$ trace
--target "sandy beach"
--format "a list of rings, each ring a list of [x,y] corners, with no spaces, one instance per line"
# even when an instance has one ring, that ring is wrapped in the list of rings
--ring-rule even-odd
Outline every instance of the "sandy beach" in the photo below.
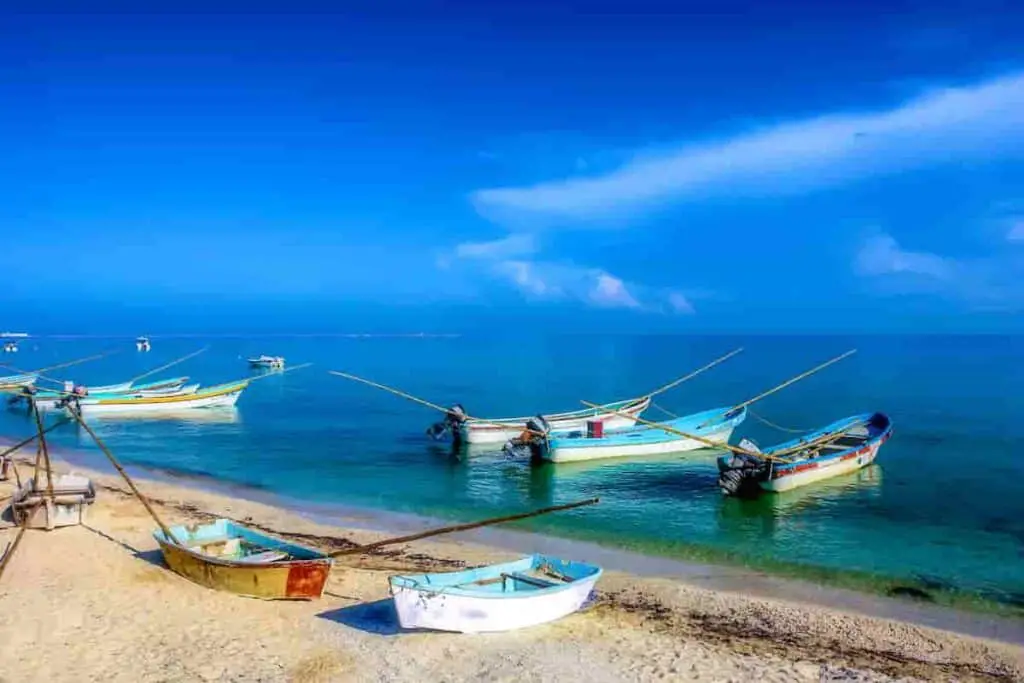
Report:
[[[514,553],[446,537],[338,561],[322,599],[310,602],[267,602],[211,591],[167,571],[151,534],[155,524],[118,476],[73,468],[93,478],[99,491],[86,526],[26,533],[0,582],[0,681],[463,681],[615,681],[1024,680],[1024,647],[799,602],[710,590],[682,581],[610,571],[599,584],[599,600],[592,608],[553,624],[506,634],[400,633],[392,614],[385,578],[392,573],[430,571],[477,565],[515,557]],[[282,508],[170,483],[141,479],[137,483],[167,523],[178,523],[224,516],[311,546],[333,549],[375,541],[386,534],[322,524]],[[7,510],[0,528],[0,550],[16,535]],[[14,490],[14,478],[0,484],[0,499],[6,499]],[[30,467],[20,465],[21,477],[30,476]]]

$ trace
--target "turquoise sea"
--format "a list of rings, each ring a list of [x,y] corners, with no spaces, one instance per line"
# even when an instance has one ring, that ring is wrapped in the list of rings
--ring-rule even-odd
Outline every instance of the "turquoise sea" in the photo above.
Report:
[[[650,553],[729,562],[883,591],[896,585],[913,585],[928,593],[1024,612],[1024,338],[1005,336],[546,336],[509,330],[503,335],[442,337],[153,337],[153,351],[139,354],[129,339],[30,338],[18,352],[1,359],[28,370],[113,348],[119,353],[54,374],[88,384],[119,382],[206,345],[207,352],[158,376],[186,375],[207,385],[251,375],[243,357],[263,353],[285,355],[290,365],[311,362],[314,366],[257,381],[243,394],[235,411],[204,411],[158,419],[95,418],[97,432],[126,464],[255,488],[320,508],[336,504],[467,520],[598,496],[600,505],[534,520],[526,528]],[[812,429],[851,414],[879,410],[891,415],[896,430],[873,467],[837,480],[753,501],[725,499],[717,490],[714,453],[705,451],[653,459],[538,466],[493,452],[452,453],[448,445],[428,441],[423,431],[441,415],[393,395],[327,374],[328,368],[351,372],[445,405],[460,401],[471,415],[494,417],[576,409],[584,399],[601,403],[642,394],[742,345],[744,353],[657,399],[658,405],[678,415],[735,404],[848,349],[857,348],[858,354],[753,406],[755,413],[787,429]],[[101,457],[86,435],[69,425],[54,433],[52,440],[98,464]],[[750,417],[733,439],[748,436],[765,445],[791,436]],[[14,439],[33,429],[25,410],[0,412],[0,436]],[[646,417],[656,420],[663,415],[653,407]]]

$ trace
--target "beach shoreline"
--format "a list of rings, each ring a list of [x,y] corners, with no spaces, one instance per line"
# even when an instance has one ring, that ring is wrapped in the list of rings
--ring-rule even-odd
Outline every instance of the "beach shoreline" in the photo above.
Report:
[[[488,530],[487,534],[471,532],[350,559],[332,575],[324,601],[348,611],[361,604],[378,611],[376,621],[386,623],[388,573],[441,570],[505,560],[523,552],[549,552],[601,563],[609,571],[599,586],[599,606],[554,625],[526,630],[519,639],[550,630],[570,637],[583,652],[592,647],[608,648],[607,637],[616,632],[623,641],[610,647],[623,649],[620,665],[629,667],[634,639],[666,638],[684,649],[662,653],[667,663],[689,648],[712,648],[716,670],[696,671],[696,680],[717,680],[722,667],[742,661],[771,680],[818,680],[826,670],[852,669],[869,672],[867,680],[902,678],[981,680],[1018,680],[1024,677],[1024,622],[869,596],[730,568],[680,563],[527,532]],[[308,602],[306,608],[289,608],[208,591],[179,578],[161,565],[151,533],[155,525],[118,476],[60,461],[55,469],[88,474],[98,487],[98,499],[90,513],[89,528],[30,533],[0,585],[0,603],[23,602],[38,610],[46,597],[24,587],[53,571],[61,571],[57,554],[40,550],[49,542],[63,545],[66,539],[120,553],[115,562],[129,566],[145,565],[146,582],[168,583],[168,593],[187,592],[201,605],[204,600],[224,602],[226,610],[317,613],[326,606]],[[346,519],[329,519],[200,487],[140,477],[139,487],[169,524],[226,516],[279,536],[323,548],[336,548],[376,541],[397,528],[377,528],[380,518],[365,514]],[[349,631],[323,638],[349,637],[374,640],[373,627],[342,623]],[[0,642],[11,641],[13,622],[0,622]],[[363,680],[358,672],[341,666],[338,680]],[[30,666],[26,651],[8,650],[20,665]],[[408,671],[396,671],[390,680],[415,680]],[[12,482],[4,482],[0,498],[10,492]],[[28,669],[13,668],[34,681]],[[423,636],[409,634],[410,643]],[[23,478],[30,468],[21,466]]]

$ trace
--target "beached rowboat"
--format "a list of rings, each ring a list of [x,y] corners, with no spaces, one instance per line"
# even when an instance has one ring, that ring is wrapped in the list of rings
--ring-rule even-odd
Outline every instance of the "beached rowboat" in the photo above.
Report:
[[[171,411],[186,409],[208,408],[234,405],[242,392],[248,385],[248,381],[227,384],[209,387],[192,394],[179,394],[163,396],[131,397],[123,396],[91,400],[87,397],[77,401],[83,415],[106,413],[110,414],[135,412],[139,413]]]
[[[869,413],[839,420],[817,431],[762,451],[752,441],[745,440],[739,444],[752,455],[724,455],[717,460],[720,472],[719,485],[725,495],[741,495],[758,489],[773,492],[781,492],[855,471],[874,462],[880,448],[892,435],[892,424],[889,417],[881,413]]]
[[[508,631],[553,621],[579,610],[591,596],[595,584],[602,574],[601,568],[594,565],[535,555],[517,561],[458,572],[389,577],[390,588],[400,625],[408,629],[421,628],[468,633]]]
[[[226,519],[219,519],[211,523],[194,526],[177,526],[170,529],[170,534],[182,544],[176,543],[159,530],[153,533],[166,563],[172,571],[200,585],[245,596],[266,599],[316,599],[322,595],[333,561],[323,553],[306,547],[286,542],[242,526]]]
[[[646,456],[682,452],[708,447],[707,443],[675,434],[658,427],[644,426],[635,426],[605,431],[599,437],[593,430],[543,437],[534,435],[524,438],[532,456],[537,459],[558,463],[584,461],[608,458]],[[697,436],[715,443],[727,443],[733,431],[746,417],[746,409],[718,408],[675,419],[661,424],[666,427]],[[533,422],[535,431],[540,422]]]
[[[606,410],[586,409],[543,416],[553,435],[585,430],[587,422],[595,421],[603,424],[605,430],[609,430],[633,426],[640,415],[649,407],[651,400],[650,396],[646,396],[605,405]],[[444,425],[452,430],[460,441],[467,444],[503,444],[512,439],[520,436],[526,428],[527,423],[534,418],[528,417],[504,418],[490,420],[465,417],[465,413],[459,405],[450,409],[444,423],[435,426],[431,431],[438,431],[439,425]]]

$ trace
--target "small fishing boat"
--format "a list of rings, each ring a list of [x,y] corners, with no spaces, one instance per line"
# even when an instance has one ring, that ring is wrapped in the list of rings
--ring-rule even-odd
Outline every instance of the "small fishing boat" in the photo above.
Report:
[[[556,463],[575,462],[608,458],[646,456],[681,452],[710,447],[707,442],[726,444],[733,432],[746,418],[746,408],[720,408],[701,412],[662,423],[659,427],[642,425],[604,431],[599,423],[591,423],[586,431],[551,436],[540,418],[534,418],[529,424],[529,430],[507,445],[506,451],[516,455],[530,454],[532,458]],[[699,436],[702,440],[687,438],[664,428]]]
[[[133,381],[129,381],[110,385],[92,386],[88,387],[90,393],[115,393],[133,391],[144,391],[177,388],[182,386],[188,381],[189,377],[185,376],[139,384]]]
[[[257,368],[278,369],[285,367],[285,358],[280,356],[273,356],[261,355],[258,357],[246,359],[251,366]]]
[[[153,389],[130,390],[123,392],[97,392],[86,387],[76,386],[69,392],[39,391],[33,394],[23,394],[23,396],[31,396],[39,410],[46,411],[62,408],[65,401],[69,396],[73,396],[78,401],[79,405],[95,403],[103,399],[138,398],[145,398],[177,396],[187,396],[196,394],[201,386],[197,383],[188,385]]]
[[[389,577],[390,590],[401,627],[408,629],[419,628],[466,633],[508,631],[554,621],[577,611],[586,604],[603,570],[594,565],[557,559],[540,555],[534,555],[517,561],[456,572]]]
[[[38,379],[38,374],[28,373],[26,374],[13,375],[0,377],[0,390],[6,390],[19,389],[32,386]]]
[[[204,388],[192,394],[176,394],[160,396],[125,396],[90,398],[71,397],[70,401],[76,402],[84,415],[99,413],[159,412],[186,409],[210,408],[235,405],[242,392],[248,385],[248,380]]]
[[[207,524],[173,527],[169,530],[173,538],[168,538],[161,529],[153,533],[166,563],[172,571],[202,586],[244,596],[266,599],[316,599],[322,595],[333,561],[325,554],[313,549],[280,540],[225,519],[219,519]]]
[[[3,347],[4,352],[9,353],[16,353],[18,350],[18,346],[16,341],[10,340],[4,342]]]
[[[754,442],[745,439],[738,445],[746,452],[723,456],[718,459],[720,489],[727,495],[744,495],[759,491],[782,492],[858,470],[874,462],[880,448],[892,435],[892,423],[889,417],[881,413],[868,413],[839,420],[817,431],[762,451]]]
[[[469,444],[502,444],[521,435],[533,417],[504,418],[489,420],[468,417],[461,405],[454,405],[447,413],[444,420],[432,426],[427,432],[436,439],[450,431],[458,442]],[[651,396],[647,396],[608,404],[601,409],[586,409],[542,416],[552,434],[561,434],[585,430],[588,422],[601,422],[606,431],[635,425],[636,419],[650,406]]]
[[[151,345],[150,340],[146,337],[142,336],[137,338],[136,343],[137,350],[147,352],[151,350]]]

